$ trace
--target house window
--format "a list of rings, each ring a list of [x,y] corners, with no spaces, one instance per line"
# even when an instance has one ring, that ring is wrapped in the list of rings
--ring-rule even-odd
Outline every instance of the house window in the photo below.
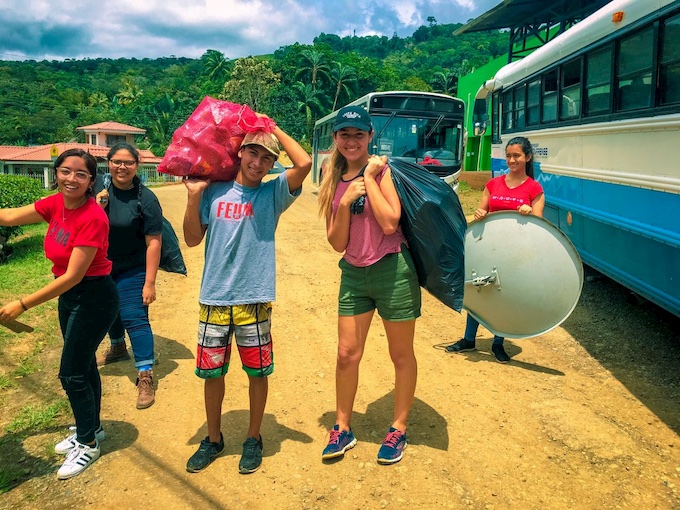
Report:
[[[89,143],[93,145],[96,145],[97,143],[97,138],[96,134],[89,134]]]
[[[119,142],[126,142],[126,136],[122,135],[108,135],[106,136],[107,142],[107,147],[111,147],[115,144]]]

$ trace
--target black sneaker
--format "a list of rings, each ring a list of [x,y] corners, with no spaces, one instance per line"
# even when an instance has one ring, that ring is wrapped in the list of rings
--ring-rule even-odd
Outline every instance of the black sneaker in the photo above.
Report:
[[[463,338],[452,344],[447,346],[445,349],[447,352],[458,353],[467,351],[471,351],[476,350],[475,341],[470,341]]]
[[[248,437],[243,445],[243,453],[239,463],[239,473],[246,474],[254,472],[260,467],[262,461],[263,443],[261,435],[259,440],[253,437]]]
[[[202,440],[196,453],[188,460],[186,468],[187,472],[198,472],[202,470],[212,463],[224,450],[224,442],[222,433],[220,433],[220,443],[211,442],[209,436]]]
[[[496,358],[497,362],[504,364],[509,362],[511,358],[509,357],[504,348],[502,344],[492,344],[492,351]]]

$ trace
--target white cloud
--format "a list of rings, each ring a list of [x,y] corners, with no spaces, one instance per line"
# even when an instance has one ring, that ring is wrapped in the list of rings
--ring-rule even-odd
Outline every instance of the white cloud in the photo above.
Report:
[[[320,33],[347,35],[384,35],[390,37],[396,32],[403,37],[408,36],[431,15],[440,23],[464,22],[496,5],[499,0],[343,0],[322,3],[317,0],[178,0],[110,0],[99,3],[83,0],[3,0],[0,4],[0,18],[4,21],[0,33],[0,59],[55,59],[93,57],[120,57],[153,58],[172,55],[198,58],[208,48],[220,50],[229,58],[274,52],[279,47],[295,43],[308,44]]]

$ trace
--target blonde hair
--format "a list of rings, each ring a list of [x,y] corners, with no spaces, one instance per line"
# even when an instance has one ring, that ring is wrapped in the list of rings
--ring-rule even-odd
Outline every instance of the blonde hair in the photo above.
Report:
[[[326,173],[321,184],[318,195],[319,211],[319,216],[324,216],[328,219],[332,212],[332,205],[338,183],[342,177],[347,171],[348,166],[347,161],[335,145],[333,151],[329,160]]]

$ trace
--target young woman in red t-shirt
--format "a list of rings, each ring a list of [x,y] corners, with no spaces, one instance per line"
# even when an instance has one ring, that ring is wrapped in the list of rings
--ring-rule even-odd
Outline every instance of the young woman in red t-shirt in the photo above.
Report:
[[[524,215],[534,215],[542,218],[545,203],[545,199],[542,187],[533,178],[533,149],[528,139],[524,137],[515,137],[509,141],[506,147],[506,161],[509,170],[507,174],[496,177],[487,183],[479,207],[474,213],[474,219],[479,220],[483,218],[490,212],[509,210],[515,210]],[[475,339],[479,323],[468,313],[464,337],[458,341],[446,347],[446,351],[457,353],[475,350]],[[510,359],[503,346],[504,338],[495,334],[492,346],[492,351],[499,363],[507,363]]]
[[[111,263],[107,258],[109,224],[107,216],[91,197],[96,175],[97,163],[93,156],[81,149],[69,149],[58,157],[54,165],[56,181],[53,185],[59,192],[26,206],[9,209],[0,209],[0,226],[15,226],[45,221],[49,224],[44,243],[45,255],[53,264],[52,271],[55,278],[42,288],[17,300],[0,307],[0,322],[12,321],[31,308],[58,296],[58,315],[64,342],[59,372],[59,377],[70,402],[76,423],[75,432],[55,446],[55,452],[68,455],[57,476],[64,479],[78,475],[100,456],[99,442],[105,435],[100,423],[101,383],[95,360],[95,352],[115,318],[118,307],[118,296],[115,285],[110,277]]]

